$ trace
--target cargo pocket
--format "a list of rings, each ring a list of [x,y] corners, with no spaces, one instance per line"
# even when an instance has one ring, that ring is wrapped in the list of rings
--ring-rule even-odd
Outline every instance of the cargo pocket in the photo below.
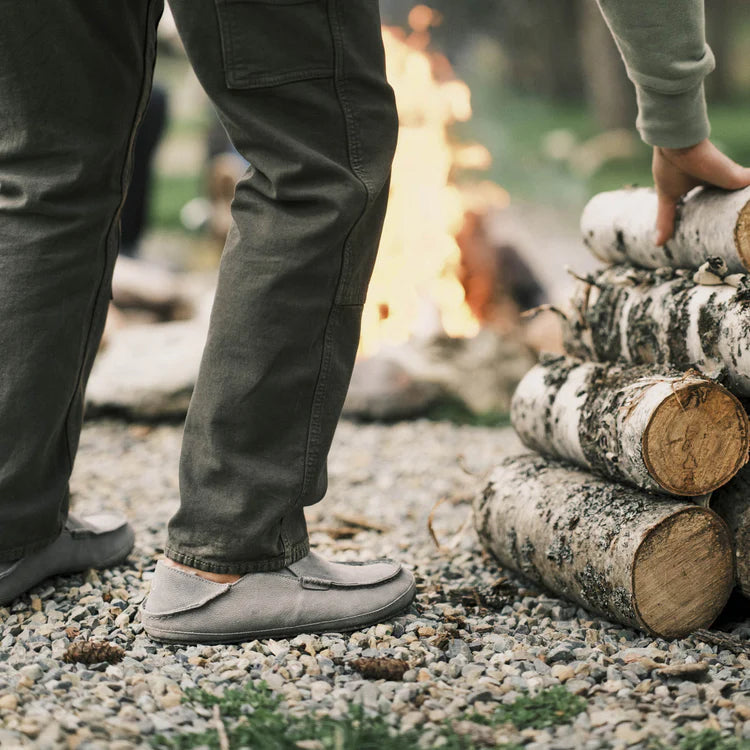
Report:
[[[333,41],[328,19],[327,0],[215,0],[219,22],[226,86],[231,89],[249,89],[273,86],[309,79],[332,77],[334,68]]]

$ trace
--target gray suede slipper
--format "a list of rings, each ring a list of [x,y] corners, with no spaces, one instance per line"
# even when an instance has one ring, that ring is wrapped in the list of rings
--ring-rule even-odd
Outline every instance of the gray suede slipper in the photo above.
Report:
[[[268,637],[289,637],[300,633],[345,632],[383,621],[407,608],[415,594],[414,577],[398,563],[387,560],[364,563],[332,563],[311,552],[303,559],[279,571],[247,574],[233,584],[216,583],[169,566],[161,560],[157,565],[149,596],[141,607],[141,619],[145,630],[153,640],[180,643],[234,643]]]
[[[92,568],[103,568],[115,565],[125,560],[134,546],[134,532],[123,515],[112,513],[99,513],[80,519],[73,516],[69,517],[59,537],[49,545],[14,562],[0,564],[0,606],[7,604],[50,576],[68,574]]]

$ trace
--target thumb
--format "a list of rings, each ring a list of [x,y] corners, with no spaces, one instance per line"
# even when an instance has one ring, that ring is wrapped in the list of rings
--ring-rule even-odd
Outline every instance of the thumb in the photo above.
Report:
[[[662,192],[658,192],[658,204],[656,224],[654,239],[654,244],[658,246],[664,245],[674,235],[677,201]]]

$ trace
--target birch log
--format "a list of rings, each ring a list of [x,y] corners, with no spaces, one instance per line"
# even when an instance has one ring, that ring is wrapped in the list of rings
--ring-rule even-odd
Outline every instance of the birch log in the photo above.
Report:
[[[593,472],[651,491],[692,497],[709,493],[729,481],[746,462],[750,445],[750,426],[742,404],[729,391],[695,371],[667,373],[653,366],[619,367],[557,357],[547,359],[530,370],[518,386],[511,405],[511,421],[524,445],[544,455],[565,459]]]
[[[581,227],[585,243],[595,256],[608,263],[629,263],[646,268],[676,267],[697,268],[710,258],[719,257],[725,261],[730,273],[750,271],[750,187],[733,193],[716,189],[700,189],[691,193],[681,206],[674,237],[661,247],[653,243],[657,209],[657,196],[653,189],[640,188],[619,190],[600,194],[591,199],[582,214]]]
[[[745,468],[727,485],[714,493],[710,502],[710,508],[723,518],[730,530],[734,543],[736,570],[736,581],[740,590],[745,597],[750,598],[750,469]]]
[[[574,309],[565,331],[565,348],[569,354],[585,359],[636,364],[656,363],[684,370],[695,368],[708,376],[718,378],[737,396],[750,396],[750,290],[743,284],[739,289],[728,285],[704,286],[682,277],[665,280],[650,272],[615,267],[601,272],[591,284],[580,282],[573,300]]]
[[[681,500],[661,498],[566,467],[560,462],[533,455],[508,458],[496,468],[485,491],[474,500],[474,522],[483,545],[496,556],[500,563],[559,595],[614,620],[663,637],[681,637],[710,624],[722,610],[734,585],[732,544],[726,524],[711,510]]]

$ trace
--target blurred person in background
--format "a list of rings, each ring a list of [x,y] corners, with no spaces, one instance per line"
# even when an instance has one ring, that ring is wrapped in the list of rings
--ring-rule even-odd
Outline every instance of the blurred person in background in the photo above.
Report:
[[[386,81],[377,0],[327,0],[256,2],[171,0],[172,11],[188,55],[234,145],[250,166],[238,184],[203,364],[186,422],[181,465],[181,507],[170,523],[165,559],[159,561],[142,614],[145,631],[158,640],[181,642],[231,642],[310,631],[350,630],[389,618],[409,605],[415,590],[413,576],[395,561],[351,564],[328,562],[310,551],[303,508],[320,500],[327,490],[326,459],[354,363],[362,309],[382,227],[397,129],[393,95]],[[0,136],[0,342],[0,604],[9,602],[49,575],[123,563],[133,544],[133,533],[123,518],[109,514],[80,519],[70,515],[68,485],[82,422],[83,394],[106,315],[112,269],[119,246],[118,224],[132,167],[132,145],[148,99],[161,0],[28,0],[0,0],[0,97],[4,123]],[[733,189],[750,183],[750,175],[710,144],[702,81],[714,64],[704,36],[702,0],[600,0],[638,92],[640,133],[654,148],[654,174],[660,195],[659,242],[671,234],[676,201],[695,184],[710,183]]]
[[[160,86],[154,86],[136,138],[133,150],[133,168],[126,199],[121,212],[121,254],[133,257],[139,254],[140,242],[148,223],[154,175],[154,158],[159,144],[164,135],[167,123],[168,99],[166,90]]]

